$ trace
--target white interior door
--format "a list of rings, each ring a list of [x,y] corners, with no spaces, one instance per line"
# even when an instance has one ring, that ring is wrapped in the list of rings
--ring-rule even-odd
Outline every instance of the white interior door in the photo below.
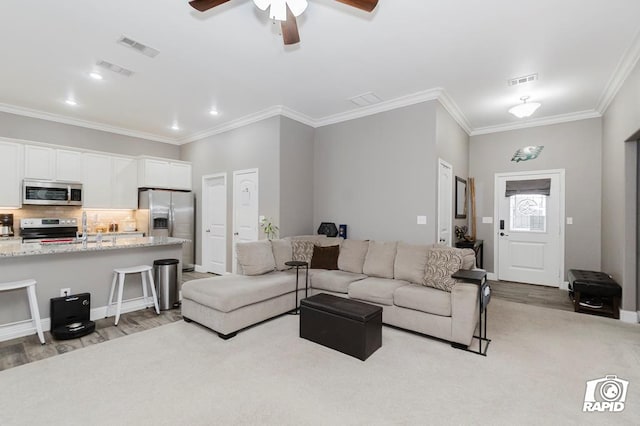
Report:
[[[233,215],[233,257],[232,268],[233,272],[237,272],[236,245],[239,242],[257,241],[259,237],[259,190],[258,169],[236,171],[233,172],[233,198],[234,202]]]
[[[226,173],[221,174],[204,176],[202,185],[203,203],[202,239],[203,243],[202,248],[202,265],[206,272],[220,274],[224,274],[226,270],[227,228],[227,182]]]
[[[444,245],[451,246],[453,212],[452,214],[453,194],[453,176],[452,165],[439,158],[438,191],[438,243]]]
[[[512,174],[496,174],[496,203],[498,214],[496,226],[498,273],[498,280],[511,281],[559,287],[563,279],[564,259],[564,227],[562,218],[564,217],[564,171],[535,172]],[[506,196],[507,181],[532,181],[550,179],[549,195],[530,193],[522,193]]]

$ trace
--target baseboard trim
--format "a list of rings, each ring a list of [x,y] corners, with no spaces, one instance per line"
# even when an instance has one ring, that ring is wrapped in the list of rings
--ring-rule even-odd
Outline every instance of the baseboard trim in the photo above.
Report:
[[[620,312],[620,321],[627,323],[638,324],[639,322],[640,312],[630,311],[626,311],[621,309]]]
[[[569,291],[569,282],[567,281],[562,281],[559,287],[560,290]]]
[[[497,275],[496,273],[488,272],[487,275],[487,279],[490,280],[497,280]]]
[[[197,265],[196,263],[195,268],[195,272],[203,273],[207,273],[206,269],[201,265]]]
[[[8,324],[0,325],[0,342],[17,338],[31,335],[36,333],[35,328],[31,319]],[[143,297],[133,299],[123,300],[121,313],[125,313],[143,309],[154,305],[151,303],[145,303]],[[96,320],[105,318],[107,307],[104,306],[96,308],[90,310],[90,320]],[[44,332],[51,330],[51,318],[41,318],[41,324]],[[111,316],[115,316],[115,307],[111,308]]]

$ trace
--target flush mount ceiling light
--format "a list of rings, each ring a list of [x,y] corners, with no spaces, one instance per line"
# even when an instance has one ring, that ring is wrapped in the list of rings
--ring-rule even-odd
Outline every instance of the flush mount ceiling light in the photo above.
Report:
[[[529,103],[527,102],[530,97],[528,96],[524,96],[520,98],[523,102],[523,103],[513,107],[508,112],[519,118],[525,118],[531,116],[542,104],[533,102]]]

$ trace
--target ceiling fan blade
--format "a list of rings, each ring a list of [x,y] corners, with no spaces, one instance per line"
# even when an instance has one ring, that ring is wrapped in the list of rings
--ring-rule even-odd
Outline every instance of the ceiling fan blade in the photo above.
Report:
[[[290,9],[287,4],[287,17],[286,21],[281,21],[281,27],[284,43],[286,45],[291,45],[299,43],[300,41],[299,33],[296,19],[294,15]]]
[[[212,8],[228,2],[230,0],[193,0],[189,2],[192,7],[202,12],[206,11]]]
[[[378,4],[378,0],[336,0],[339,2],[368,12],[372,12]]]

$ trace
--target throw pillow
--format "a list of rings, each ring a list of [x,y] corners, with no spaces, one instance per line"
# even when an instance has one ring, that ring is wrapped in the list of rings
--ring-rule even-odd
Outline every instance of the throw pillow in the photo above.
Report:
[[[276,266],[271,244],[270,240],[260,240],[256,241],[243,243],[237,243],[236,248],[237,256],[237,260],[242,269],[243,275],[261,275],[275,270]]]
[[[370,241],[363,268],[363,273],[368,276],[392,279],[394,278],[394,264],[397,248],[397,242],[386,242]]]
[[[338,270],[338,259],[340,250],[340,246],[336,245],[323,247],[315,245],[313,249],[313,254],[310,265],[310,268],[317,269]]]
[[[476,255],[474,250],[469,248],[455,248],[440,244],[433,244],[430,248],[438,249],[451,250],[458,250],[461,255],[462,255],[463,261],[461,269],[468,270],[474,269],[476,265]]]
[[[461,269],[462,263],[462,256],[457,249],[449,248],[430,248],[427,252],[427,263],[425,272],[425,276],[423,280],[423,285],[435,288],[444,291],[451,292],[453,287],[456,283],[455,279],[451,278],[451,275]]]
[[[368,241],[351,240],[347,239],[342,242],[338,262],[338,266],[340,270],[359,274],[363,274],[363,266],[369,245]]]
[[[425,274],[427,259],[427,253],[428,247],[424,245],[411,245],[402,242],[398,244],[396,257],[394,265],[394,275],[395,279],[407,281],[418,284],[422,284]]]
[[[310,263],[313,255],[314,245],[314,241],[298,240],[292,240],[293,260],[298,261],[304,261]]]
[[[285,262],[293,260],[293,254],[292,243],[290,240],[282,239],[278,239],[274,240],[271,240],[272,247],[276,265],[277,270],[282,271],[291,268],[285,264]]]

